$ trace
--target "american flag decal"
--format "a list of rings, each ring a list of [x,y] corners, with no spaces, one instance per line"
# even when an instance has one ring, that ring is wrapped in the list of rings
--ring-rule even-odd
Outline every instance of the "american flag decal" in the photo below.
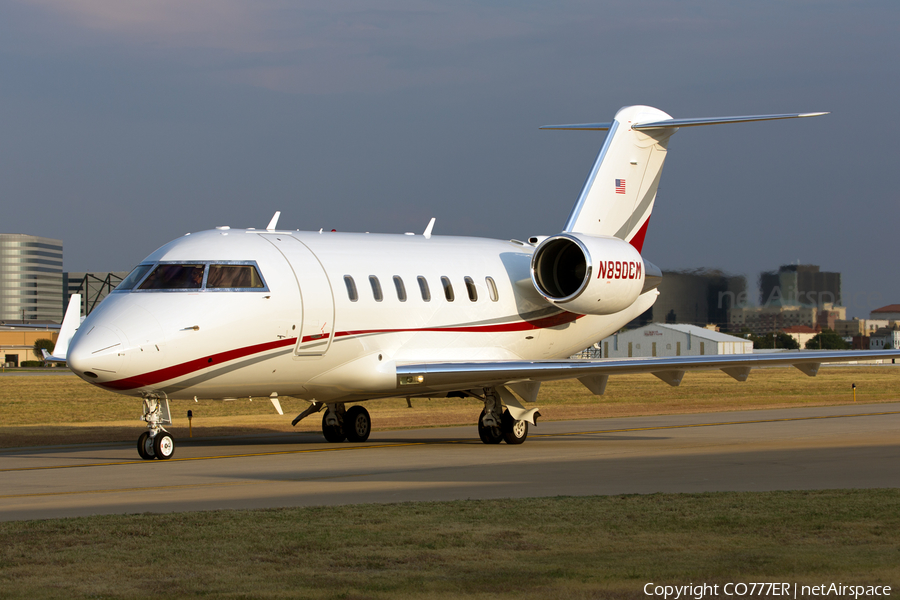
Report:
[[[626,179],[615,179],[615,192],[618,194],[626,194]]]

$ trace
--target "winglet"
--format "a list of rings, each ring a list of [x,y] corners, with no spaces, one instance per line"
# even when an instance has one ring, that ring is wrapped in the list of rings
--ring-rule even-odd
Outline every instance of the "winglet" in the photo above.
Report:
[[[45,362],[65,362],[68,348],[70,343],[81,323],[81,294],[72,294],[62,323],[52,355],[44,351],[43,353]]]
[[[278,221],[280,217],[281,211],[276,211],[268,224],[266,228],[267,231],[273,231],[276,229]]]
[[[432,217],[430,221],[423,234],[423,235],[426,239],[430,239],[435,224],[436,218]]]

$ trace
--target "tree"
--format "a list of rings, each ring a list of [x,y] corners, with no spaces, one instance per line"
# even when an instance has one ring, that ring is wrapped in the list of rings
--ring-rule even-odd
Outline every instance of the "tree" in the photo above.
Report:
[[[769,333],[763,336],[758,336],[750,335],[749,340],[753,342],[755,349],[770,349],[774,348],[789,349],[799,349],[799,343],[791,336],[782,331],[778,331],[773,340],[773,334]]]
[[[33,348],[33,354],[39,359],[43,361],[44,357],[43,356],[42,349],[46,349],[51,354],[55,346],[55,344],[51,339],[42,338],[35,341]]]
[[[833,330],[825,329],[809,340],[806,344],[806,349],[820,349],[837,350],[850,349],[851,345],[846,342],[836,333]]]

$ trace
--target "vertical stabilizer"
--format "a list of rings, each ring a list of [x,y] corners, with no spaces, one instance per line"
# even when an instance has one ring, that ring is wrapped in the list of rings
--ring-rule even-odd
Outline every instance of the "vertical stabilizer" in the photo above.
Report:
[[[637,250],[641,250],[649,218],[652,211],[667,150],[667,143],[676,128],[665,128],[643,131],[633,129],[632,124],[663,121],[672,118],[663,111],[647,106],[629,106],[619,110],[609,128],[609,132],[563,231],[616,237],[631,243]]]
[[[627,241],[640,252],[656,197],[669,138],[678,128],[722,124],[801,118],[829,114],[824,112],[674,119],[666,113],[653,107],[637,105],[620,108],[612,123],[600,123],[546,126],[541,129],[576,130],[608,130],[609,132],[566,224],[563,232],[602,236],[612,236]]]

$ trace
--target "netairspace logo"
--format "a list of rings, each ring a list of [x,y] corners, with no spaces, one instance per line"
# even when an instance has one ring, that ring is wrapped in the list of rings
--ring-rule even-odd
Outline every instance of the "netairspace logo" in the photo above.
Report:
[[[773,597],[804,598],[827,597],[841,598],[886,597],[891,595],[891,586],[846,585],[839,583],[822,584],[814,586],[780,582],[752,583],[700,584],[696,585],[692,583],[680,586],[660,585],[650,582],[643,587],[645,596],[661,597],[665,600],[676,600],[685,599],[702,600],[706,597]]]

